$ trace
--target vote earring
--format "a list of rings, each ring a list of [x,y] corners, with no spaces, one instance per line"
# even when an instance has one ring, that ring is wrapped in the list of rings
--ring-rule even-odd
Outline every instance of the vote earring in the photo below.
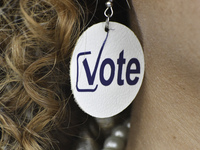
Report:
[[[119,23],[110,21],[110,18],[114,15],[113,6],[113,0],[108,0],[106,3],[106,7],[104,14],[106,17],[106,21],[98,23],[88,28],[80,37],[77,42],[71,59],[70,68],[70,74],[71,86],[72,90],[75,100],[81,109],[85,112],[92,116],[99,118],[105,118],[113,116],[119,113],[129,106],[136,96],[141,86],[143,80],[144,72],[144,58],[143,51],[138,39],[132,31],[127,27]]]

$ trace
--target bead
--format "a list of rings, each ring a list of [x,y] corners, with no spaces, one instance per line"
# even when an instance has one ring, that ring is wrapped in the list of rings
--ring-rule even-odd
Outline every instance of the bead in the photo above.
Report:
[[[110,1],[109,1],[105,3],[106,7],[112,7],[113,5],[114,4]]]
[[[78,141],[78,144],[77,144],[75,149],[78,150],[99,150],[99,147],[96,141],[95,141],[90,138],[86,139],[82,139],[79,143]]]
[[[117,149],[122,150],[123,150],[125,146],[125,143],[121,138],[113,136],[111,136],[107,138],[104,144],[104,148],[109,148],[115,150],[119,150]]]
[[[117,149],[109,148],[105,148],[101,150],[125,150],[123,149]]]
[[[114,128],[111,133],[111,136],[105,139],[104,146],[102,150],[124,150],[125,148],[125,146],[128,134],[128,131],[131,125],[130,123],[130,119],[127,120],[121,125]],[[113,127],[114,120],[109,118],[110,119],[96,119],[100,126],[103,125],[104,127],[109,126],[107,125],[111,123]],[[110,125],[109,127],[111,127]]]
[[[96,118],[97,123],[103,128],[109,128],[114,126],[115,124],[114,125],[115,121],[114,123],[114,118],[110,117],[112,118]]]
[[[125,126],[119,126],[113,129],[115,130],[112,131],[112,135],[123,139],[125,140],[127,138],[128,130]]]
[[[129,130],[131,126],[130,119],[129,119],[125,121],[124,126],[126,126]]]

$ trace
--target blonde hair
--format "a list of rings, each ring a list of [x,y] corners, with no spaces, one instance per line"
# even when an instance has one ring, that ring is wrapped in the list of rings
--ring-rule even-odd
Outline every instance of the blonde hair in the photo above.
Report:
[[[63,149],[89,149],[96,150],[102,147],[104,139],[109,133],[114,125],[120,122],[120,118],[124,121],[124,117],[113,117],[110,122],[91,118],[82,112],[74,102],[71,93],[69,78],[69,65],[70,57],[77,39],[86,23],[86,16],[96,19],[102,20],[101,13],[94,17],[94,13],[85,12],[88,8],[83,8],[87,2],[81,3],[76,0],[2,0],[0,3],[0,149],[5,150],[40,150]]]
[[[0,62],[0,130],[1,132],[0,149],[18,150],[27,149],[29,150],[56,149],[58,140],[51,134],[60,128],[61,128],[63,122],[72,118],[69,109],[66,109],[69,100],[70,94],[69,78],[68,73],[69,69],[68,67],[69,59],[75,43],[80,32],[80,26],[81,14],[83,14],[77,1],[73,0],[3,0],[0,4]]]

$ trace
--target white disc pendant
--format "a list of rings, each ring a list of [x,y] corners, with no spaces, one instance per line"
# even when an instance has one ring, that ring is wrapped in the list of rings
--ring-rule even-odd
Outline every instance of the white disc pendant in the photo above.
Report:
[[[80,108],[85,112],[92,116],[99,118],[105,118],[113,116],[119,113],[129,106],[136,96],[141,86],[143,80],[144,72],[144,57],[142,48],[136,36],[130,29],[123,25],[115,22],[109,22],[109,32],[105,32],[105,21],[94,25],[86,30],[81,36],[77,42],[76,46],[71,59],[70,70],[71,82],[71,86],[74,97]]]

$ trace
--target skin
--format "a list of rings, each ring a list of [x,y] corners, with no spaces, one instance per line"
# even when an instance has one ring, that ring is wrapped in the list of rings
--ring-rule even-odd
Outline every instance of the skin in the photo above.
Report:
[[[142,44],[144,51],[146,67],[145,70],[145,76],[142,87],[137,97],[133,102],[132,115],[131,121],[132,125],[127,146],[127,150],[178,150],[176,149],[186,150],[191,149],[195,150],[200,149],[199,140],[200,142],[200,18],[200,2],[197,0],[187,1],[189,0],[166,0],[162,1],[154,0],[140,0],[142,1],[133,0],[132,3],[133,7],[131,11],[132,29],[139,38]]]

